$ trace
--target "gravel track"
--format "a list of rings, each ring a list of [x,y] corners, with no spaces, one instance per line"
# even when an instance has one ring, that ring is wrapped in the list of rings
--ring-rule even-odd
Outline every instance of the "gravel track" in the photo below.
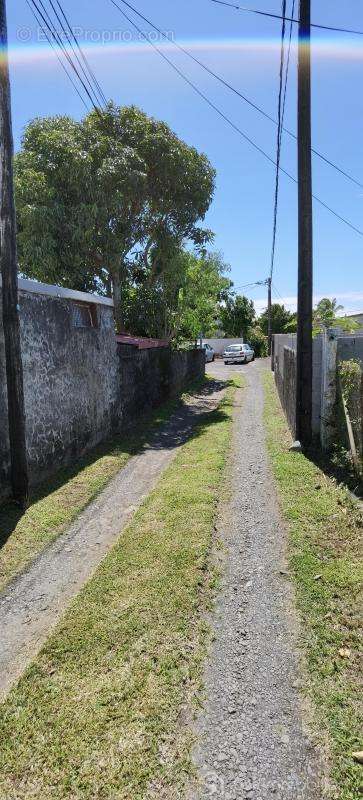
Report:
[[[219,520],[217,536],[225,545],[224,581],[212,622],[215,636],[205,673],[206,702],[197,724],[198,745],[194,753],[200,779],[198,786],[191,787],[191,799],[240,800],[317,800],[322,796],[323,765],[306,723],[308,712],[300,698],[303,675],[298,653],[298,626],[294,611],[293,593],[285,562],[286,538],[267,459],[263,418],[263,390],[261,378],[265,363],[256,362],[245,367],[226,368],[218,362],[207,370],[216,377],[242,371],[248,382],[241,406],[236,409],[231,483],[232,495]]]
[[[131,458],[103,492],[80,515],[70,528],[37,557],[27,571],[10,584],[0,596],[0,698],[6,694],[41,647],[50,631],[84,583],[88,580],[144,499],[155,486],[161,474],[173,459],[178,449],[189,437],[197,421],[204,415],[215,409],[221,400],[225,386],[215,380],[200,392],[189,398],[151,438],[140,453]]]

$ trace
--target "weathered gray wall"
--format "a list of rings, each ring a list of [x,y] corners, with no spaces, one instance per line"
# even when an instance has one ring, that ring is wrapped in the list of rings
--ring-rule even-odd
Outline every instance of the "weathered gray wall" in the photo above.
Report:
[[[172,351],[167,348],[156,348],[145,350],[137,350],[134,354],[125,353],[123,347],[119,347],[120,376],[120,406],[121,420],[124,424],[159,404],[169,398],[179,394],[188,383],[201,377],[205,370],[205,361],[204,352],[199,350],[185,351]]]
[[[338,361],[341,361],[353,359],[359,359],[363,364],[363,336],[351,336],[338,337]]]
[[[322,348],[322,339],[318,335],[313,341],[313,378],[312,401],[312,425],[314,434],[318,435],[320,430],[321,402],[321,370]],[[296,352],[296,334],[278,334],[274,336],[274,366],[275,380],[279,393],[282,404],[284,405],[284,390],[285,376],[284,372],[285,362],[285,347]],[[291,403],[296,401],[288,398],[289,410],[289,418],[290,428],[293,420]],[[291,387],[292,375],[288,375],[288,382]],[[287,362],[292,369],[291,359]],[[296,377],[295,379],[295,392],[296,390]],[[293,433],[295,431],[291,428]]]
[[[286,416],[292,435],[295,436],[296,424],[296,351],[294,348],[284,345],[279,354],[279,358],[275,367],[275,381],[281,404],[285,412]]]
[[[345,334],[336,329],[335,333],[336,341],[336,351],[331,376],[326,374],[329,366],[327,354],[326,339],[321,335],[316,336],[313,341],[313,364],[312,421],[313,433],[322,437],[322,446],[326,450],[331,439],[337,438],[335,413],[336,377],[337,362],[352,359],[358,359],[363,363],[363,336],[358,333],[357,335]],[[294,410],[296,387],[296,359],[291,354],[296,351],[296,334],[279,334],[274,336],[273,361],[275,380],[281,403],[285,411],[291,429],[294,435],[295,422]],[[332,396],[332,412],[327,410],[327,395]],[[323,431],[331,426],[330,437],[326,437]],[[324,386],[328,381],[328,387]],[[359,397],[355,403],[359,403]]]
[[[166,348],[142,351],[118,348],[116,344],[112,306],[95,304],[98,322],[97,327],[75,327],[72,320],[72,300],[32,293],[19,292],[26,419],[27,449],[31,483],[36,484],[63,465],[67,465],[142,413],[155,406],[170,396],[181,391],[188,381],[205,373],[204,355],[201,351],[173,352]],[[7,416],[7,400],[4,343],[0,315],[0,496],[7,493],[9,472],[9,450]]]
[[[72,320],[72,303],[65,299],[21,292],[19,296],[26,419],[27,452],[31,475],[34,481],[40,480],[60,465],[66,464],[109,435],[114,430],[118,399],[118,367],[112,307],[95,305],[98,321],[98,328],[74,327]],[[1,403],[2,481],[6,478],[9,459],[7,435],[6,395],[3,336],[1,323],[0,328],[0,353],[2,382]]]

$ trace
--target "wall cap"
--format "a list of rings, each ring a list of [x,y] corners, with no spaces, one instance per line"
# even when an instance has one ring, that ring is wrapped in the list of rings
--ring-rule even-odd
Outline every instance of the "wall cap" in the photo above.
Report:
[[[32,293],[54,297],[61,299],[80,301],[113,307],[114,304],[111,298],[100,296],[94,294],[73,290],[66,287],[61,287],[54,285],[50,285],[29,279],[19,278],[18,281],[18,288],[20,292]],[[2,280],[0,275],[0,289],[2,286]]]

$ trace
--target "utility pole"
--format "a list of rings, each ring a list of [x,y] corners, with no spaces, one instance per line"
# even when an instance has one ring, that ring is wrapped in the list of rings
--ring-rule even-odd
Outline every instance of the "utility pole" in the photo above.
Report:
[[[25,508],[28,498],[28,477],[26,453],[24,400],[19,317],[17,267],[15,210],[13,188],[13,148],[7,42],[7,32],[5,0],[0,0],[0,258],[2,282],[2,303],[6,366],[8,407],[8,418],[11,464],[11,478],[13,499]]]
[[[272,279],[270,276],[266,281],[268,289],[268,355],[271,356],[272,348]]]
[[[311,133],[311,0],[300,0],[299,44],[298,67],[298,196],[299,212],[298,229],[299,233],[298,246],[298,300],[296,397],[296,439],[305,447],[310,446],[312,435],[312,321],[313,287],[312,194]]]

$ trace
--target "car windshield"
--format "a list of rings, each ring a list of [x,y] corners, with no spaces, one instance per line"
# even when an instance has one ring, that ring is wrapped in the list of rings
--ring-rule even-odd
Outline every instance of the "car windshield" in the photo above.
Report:
[[[231,345],[226,348],[227,353],[228,352],[232,352],[239,351],[242,349],[243,349],[243,345]]]

